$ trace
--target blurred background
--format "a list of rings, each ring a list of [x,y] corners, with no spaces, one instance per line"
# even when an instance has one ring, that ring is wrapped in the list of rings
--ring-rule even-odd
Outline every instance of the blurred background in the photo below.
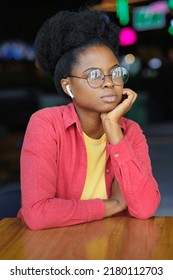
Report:
[[[34,42],[37,31],[45,20],[60,10],[76,10],[85,6],[107,12],[108,16],[121,27],[120,38],[120,63],[129,70],[130,78],[126,86],[130,87],[138,93],[138,98],[133,107],[127,116],[140,124],[147,138],[154,174],[160,188],[162,199],[157,215],[173,215],[173,178],[172,174],[173,160],[173,91],[172,87],[173,75],[173,0],[161,1],[109,0],[105,1],[93,0],[58,1],[49,0],[48,3],[39,1],[32,5],[29,1],[2,1],[0,11],[0,206],[0,217],[14,215],[17,206],[20,202],[20,152],[27,124],[32,113],[41,108],[66,104],[70,101],[66,97],[58,96],[52,80],[35,66]],[[9,196],[9,205],[6,205],[5,196]],[[3,211],[5,204],[7,209]]]

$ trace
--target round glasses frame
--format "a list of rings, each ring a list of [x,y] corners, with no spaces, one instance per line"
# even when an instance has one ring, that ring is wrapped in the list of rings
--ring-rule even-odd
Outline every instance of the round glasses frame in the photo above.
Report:
[[[109,76],[111,79],[111,80],[115,85],[120,86],[124,85],[128,80],[129,76],[129,74],[126,68],[121,66],[116,66],[116,67],[112,69],[110,74],[109,75],[105,75],[103,71],[101,69],[97,68],[93,69],[88,73],[87,77],[81,77],[73,75],[72,75],[68,77],[74,78],[83,79],[87,80],[88,85],[92,88],[98,88],[103,85],[103,84],[105,81],[105,77]],[[99,72],[100,76],[94,75],[97,74],[98,74]]]

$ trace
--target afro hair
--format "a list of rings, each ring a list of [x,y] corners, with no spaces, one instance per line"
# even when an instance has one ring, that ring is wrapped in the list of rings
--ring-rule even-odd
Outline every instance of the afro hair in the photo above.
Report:
[[[109,46],[117,56],[118,55],[119,41],[119,27],[114,24],[104,12],[91,10],[89,8],[85,8],[85,9],[77,11],[61,11],[57,13],[45,21],[38,32],[35,41],[35,47],[36,61],[40,67],[44,72],[52,77],[54,76],[55,68],[57,63],[63,55],[72,50],[82,47],[89,46],[90,42],[97,41]]]

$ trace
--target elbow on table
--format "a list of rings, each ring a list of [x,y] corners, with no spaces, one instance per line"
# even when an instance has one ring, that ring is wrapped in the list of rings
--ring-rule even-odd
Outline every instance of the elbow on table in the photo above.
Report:
[[[45,227],[41,226],[40,222],[38,222],[33,219],[26,219],[24,218],[26,224],[30,230],[35,231],[41,230]]]
[[[156,205],[152,205],[152,207],[144,208],[146,209],[142,208],[141,210],[141,207],[134,209],[128,209],[131,216],[132,216],[138,219],[142,219],[145,220],[153,217],[156,213],[158,209],[158,207],[160,203],[159,201]]]
[[[154,216],[155,212],[151,213],[149,212],[145,212],[147,213],[140,213],[132,214],[130,215],[138,219],[145,220],[152,218]]]
[[[36,231],[44,229],[44,228],[39,225],[41,224],[35,223],[37,222],[27,221],[25,220],[26,223],[29,229],[33,231]]]
[[[47,228],[43,225],[43,221],[42,223],[41,218],[38,218],[38,215],[33,214],[35,213],[30,212],[30,214],[27,210],[27,212],[23,211],[21,211],[21,215],[29,229],[34,231],[41,230],[45,228]]]
[[[134,217],[140,219],[148,219],[152,217],[156,214],[157,211],[161,201],[161,197],[159,192],[157,190],[156,195],[153,199],[151,199],[139,201],[134,205],[130,208],[128,208],[129,214]]]

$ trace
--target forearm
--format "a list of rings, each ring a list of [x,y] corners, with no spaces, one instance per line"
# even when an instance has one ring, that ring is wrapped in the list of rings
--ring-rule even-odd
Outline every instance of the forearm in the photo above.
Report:
[[[107,136],[107,138],[109,142],[111,145],[115,145],[123,139],[123,134],[121,128],[119,124],[113,121],[106,121],[104,125],[104,130]]]
[[[104,203],[101,199],[83,200],[76,200],[72,199],[70,200],[57,198],[47,199],[49,198],[39,201],[33,203],[30,201],[26,203],[24,198],[23,205],[21,210],[21,214],[29,228],[33,230],[37,230],[49,228],[60,227],[78,224],[92,221],[101,219],[104,217],[105,211]]]
[[[143,219],[149,218],[155,214],[157,210],[160,203],[160,194],[159,192],[157,183],[150,172],[146,173],[142,169],[140,170],[134,166],[131,165],[131,172],[135,171],[134,172],[136,176],[127,176],[125,169],[121,168],[122,180],[122,191],[126,201],[128,208],[129,213],[133,216]]]
[[[145,164],[137,158],[129,144],[124,138],[116,147],[111,146],[111,160],[115,177],[118,181],[124,198],[127,204],[130,214],[136,217],[140,218],[144,218],[152,216],[156,211],[160,202],[160,196],[157,183],[155,179],[152,174],[151,168],[150,168],[149,164]]]

